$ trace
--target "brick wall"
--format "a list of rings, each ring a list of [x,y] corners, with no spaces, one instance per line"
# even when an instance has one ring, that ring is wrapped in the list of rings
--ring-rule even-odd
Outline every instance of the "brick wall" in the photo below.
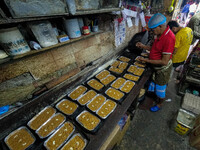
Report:
[[[110,29],[106,29],[105,33],[98,34],[89,38],[82,40],[78,41],[74,43],[57,48],[38,54],[33,56],[27,57],[18,61],[0,66],[0,106],[13,103],[19,101],[31,99],[33,95],[37,95],[42,92],[52,88],[67,79],[73,76],[79,72],[89,63],[100,58],[105,55],[112,51],[114,52],[116,49],[114,45],[114,33]],[[125,43],[126,45],[133,35],[139,31],[139,27],[134,26],[126,29],[126,39]]]

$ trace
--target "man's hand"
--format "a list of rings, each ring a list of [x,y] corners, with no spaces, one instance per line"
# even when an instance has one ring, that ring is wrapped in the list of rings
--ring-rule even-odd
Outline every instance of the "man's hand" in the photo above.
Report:
[[[144,49],[145,45],[140,42],[137,42],[136,45],[138,48],[143,49]]]
[[[141,63],[145,63],[148,62],[149,59],[147,59],[143,57],[139,57],[138,59]]]

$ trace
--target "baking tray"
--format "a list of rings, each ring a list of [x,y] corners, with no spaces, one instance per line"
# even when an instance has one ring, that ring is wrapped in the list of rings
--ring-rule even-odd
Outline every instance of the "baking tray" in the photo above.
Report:
[[[29,146],[25,148],[24,146],[24,150],[25,149],[31,148],[36,140],[36,139],[27,127],[23,126],[21,127],[20,127],[17,129],[11,132],[4,140],[4,141],[10,150],[12,150],[14,146],[15,149],[18,149],[16,144],[15,143],[12,147],[11,144],[9,147],[8,140],[9,138],[13,136],[13,134],[14,134],[18,131],[22,129],[25,129],[33,139],[33,141],[29,143],[31,144]],[[18,140],[18,136],[16,134],[14,138],[16,139],[16,142],[20,142]],[[23,140],[24,139],[25,140],[27,139],[22,138],[22,139],[20,138],[19,140]],[[24,142],[30,142],[28,141],[21,141]]]
[[[103,85],[106,86],[107,86],[115,80],[117,78],[115,76],[110,74],[110,75],[107,76],[101,80],[100,80]],[[107,78],[110,78],[108,77],[113,77],[113,80],[112,80],[108,83],[107,84],[103,83]]]
[[[109,66],[118,67],[118,65],[119,65],[121,61],[117,60],[116,60]]]
[[[149,54],[147,53],[143,53],[145,52],[141,53],[141,56],[145,58],[148,58],[149,56]]]
[[[109,115],[114,111],[117,106],[117,103],[111,100],[106,100],[102,106],[96,111],[96,113],[101,119],[105,119],[108,118]],[[115,105],[112,110],[113,111],[111,111],[104,117],[100,116],[98,113],[104,106],[105,104],[109,102],[109,101],[113,102]]]
[[[48,121],[39,128],[36,130],[37,135],[42,139],[46,138],[47,137],[52,134],[55,130],[59,128],[59,126],[63,124],[63,122],[67,121],[66,120],[66,118],[63,114],[59,113],[57,113],[51,117]],[[53,128],[51,132],[50,132],[45,136],[40,135],[39,131],[48,124],[49,124],[50,121],[56,116],[59,115],[60,115],[65,118],[64,119],[62,122],[61,121],[57,127],[56,126],[54,130]]]
[[[68,97],[73,100],[77,100],[78,98],[79,97],[84,94],[87,90],[87,87],[83,86],[84,85],[79,85],[79,86],[72,91],[72,92],[68,94]],[[77,97],[77,96],[73,98],[69,95],[74,94],[72,93],[76,91],[81,87],[85,88],[84,89],[84,92]]]
[[[84,106],[94,98],[97,94],[94,90],[90,90],[85,93],[85,94],[78,98],[77,102],[82,106]],[[85,103],[82,103],[80,102],[82,98],[83,100],[86,96],[87,97],[88,92],[95,92],[96,95],[90,99]]]
[[[132,73],[134,73],[136,69],[137,69],[139,68],[135,65],[130,65],[128,69],[127,68],[127,72],[134,74]],[[134,70],[133,71],[130,69],[134,68]]]
[[[126,70],[129,65],[127,62],[120,62],[120,63],[118,67],[120,69]],[[125,67],[124,68],[124,66],[125,66]]]
[[[97,80],[93,78],[91,79],[88,81],[87,80],[87,85],[91,88],[95,90],[95,91],[102,92],[105,86],[100,82]],[[102,85],[102,88],[98,89],[96,89],[93,87],[89,85],[90,80],[91,81],[97,82]]]
[[[124,100],[125,96],[126,95],[122,92],[118,90],[117,91],[121,92],[123,95],[119,100],[118,98],[118,100],[111,97],[106,93],[111,89],[112,89],[116,90],[116,89],[111,87],[109,88],[105,91],[105,93],[108,97],[116,102],[120,103]]]
[[[61,149],[61,150],[68,149],[70,148],[66,147],[65,146],[71,142],[76,136],[80,136],[84,141],[85,144],[84,145],[83,149],[79,149],[81,150],[85,149],[85,148],[88,143],[87,139],[83,137],[80,133],[77,133],[73,135],[65,145],[64,143],[64,145]],[[79,147],[75,147],[71,149],[77,150]],[[75,148],[76,149],[74,149],[74,148]]]
[[[101,94],[98,94],[86,105],[89,110],[93,112],[95,112],[103,105],[106,100],[106,98],[106,97]],[[101,101],[103,101],[101,105],[95,110],[91,110],[89,107],[89,105],[90,105],[95,101],[93,100],[97,100],[95,99],[100,96],[104,96],[102,97],[105,98],[104,100]]]
[[[141,77],[145,71],[145,68],[138,68],[139,70],[143,70],[142,74],[140,75],[136,74],[136,72],[134,72],[134,75]]]
[[[120,89],[121,91],[125,93],[129,93],[134,87],[135,86],[135,82],[129,80],[128,79]],[[127,92],[126,91],[122,91],[122,89],[128,81],[129,82],[130,82],[134,84],[132,88]]]
[[[61,112],[72,119],[76,117],[79,113],[81,109],[79,105],[78,104],[67,99],[64,99],[62,100],[58,103],[57,103],[55,107]],[[68,101],[75,105],[77,106],[75,107],[77,107],[75,111],[69,114],[68,114],[64,111],[59,108],[58,105],[66,101],[67,101]],[[69,107],[69,109],[70,109],[70,108]]]
[[[46,107],[32,118],[27,124],[32,130],[36,130],[50,118],[56,113],[56,109],[52,108],[54,107],[48,106]],[[51,116],[47,117],[43,122],[42,120],[42,124],[41,122],[40,125],[36,128],[31,127],[31,123],[35,120],[38,122],[37,120],[38,120],[38,119],[37,118],[47,110],[48,109],[53,109],[54,111]],[[41,119],[40,120],[39,118],[40,122],[41,121]]]
[[[142,76],[137,76],[133,74],[127,73],[125,73],[123,77],[124,78],[127,80],[130,80],[136,82],[134,83],[138,83],[141,77]],[[130,75],[135,77],[139,79],[136,81],[133,80],[129,78],[129,79],[124,76],[126,75]]]
[[[95,133],[99,130],[102,125],[102,123],[101,119],[100,119],[95,115],[86,110],[85,110],[79,114],[76,118],[76,121],[84,131],[91,133]],[[87,112],[93,116],[95,116],[99,121],[99,122],[95,128],[93,129],[88,129],[84,127],[84,126],[78,119],[83,113]]]
[[[120,89],[120,88],[126,81],[127,80],[121,77],[119,77],[111,84],[111,88],[112,87],[116,89]],[[123,84],[122,84],[118,87],[113,87],[115,83],[115,81],[116,83],[118,79],[123,79],[124,80]]]
[[[109,74],[110,76],[110,72],[109,71],[104,69],[104,70],[99,73],[96,75],[95,74],[96,79],[100,80],[99,81],[108,76]],[[101,74],[108,74],[104,77],[99,77],[97,76],[101,76]]]
[[[124,62],[128,62],[127,63],[131,61],[131,59],[127,57],[123,56],[119,56],[117,59],[120,61]]]
[[[73,125],[71,126],[72,128],[71,134],[70,132],[69,135],[62,140],[62,143],[61,143],[57,146],[53,148],[57,150],[58,149],[63,145],[64,145],[67,140],[71,137],[75,130],[75,126],[70,122],[68,121],[66,122],[52,134],[44,143],[44,147],[48,150],[52,150],[51,149],[47,144],[47,142],[53,138],[55,135],[57,139],[58,138],[59,138],[61,135],[63,139],[63,137],[62,132],[60,130],[63,128],[65,128],[65,125],[68,124]],[[55,145],[55,143],[52,144]],[[66,135],[65,133],[64,135]]]
[[[134,64],[135,65],[141,68],[145,68],[146,66],[146,64],[143,64],[139,62],[135,61]]]
[[[124,74],[126,70],[122,70],[122,71],[123,72],[119,73],[109,70],[112,68],[117,68],[115,67],[110,66],[107,68],[111,73],[111,74],[115,75],[117,77],[123,76],[123,74]],[[118,69],[119,69],[119,68],[118,67]]]

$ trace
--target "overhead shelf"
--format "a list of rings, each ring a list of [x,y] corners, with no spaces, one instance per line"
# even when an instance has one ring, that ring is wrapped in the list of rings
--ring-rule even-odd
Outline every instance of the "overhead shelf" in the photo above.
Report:
[[[40,49],[41,50],[32,50],[29,52],[22,54],[14,56],[10,56],[10,57],[4,59],[0,59],[0,64],[2,64],[16,60],[27,57],[33,55],[38,54],[45,51],[51,50],[51,49],[59,47],[65,45],[73,43],[77,41],[79,41],[93,36],[104,32],[102,31],[98,31],[100,32],[92,32],[88,35],[82,35],[81,37],[73,39],[71,39],[68,41],[56,44],[52,46]]]

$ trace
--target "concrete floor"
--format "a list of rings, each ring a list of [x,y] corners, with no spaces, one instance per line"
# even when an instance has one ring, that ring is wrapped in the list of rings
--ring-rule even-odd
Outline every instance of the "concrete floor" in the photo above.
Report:
[[[194,148],[190,147],[188,141],[188,136],[183,136],[179,135],[174,131],[170,128],[172,123],[176,119],[172,118],[175,117],[177,112],[180,107],[181,101],[181,97],[176,94],[176,90],[177,88],[175,84],[173,79],[169,82],[169,84],[167,90],[166,100],[167,99],[169,98],[173,100],[169,102],[165,101],[161,110],[153,113],[148,110],[143,110],[137,109],[136,113],[127,131],[120,144],[113,149],[116,150],[194,150]],[[173,77],[177,75],[176,74],[175,72]]]

